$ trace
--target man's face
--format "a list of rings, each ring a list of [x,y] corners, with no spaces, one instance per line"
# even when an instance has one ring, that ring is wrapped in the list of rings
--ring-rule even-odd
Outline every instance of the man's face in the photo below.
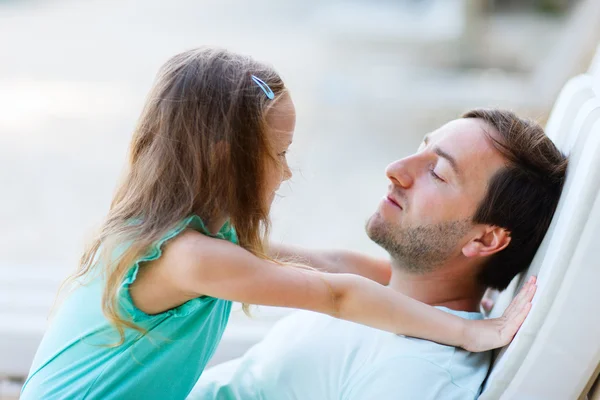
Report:
[[[472,219],[487,190],[487,185],[493,175],[505,165],[505,160],[485,136],[484,131],[493,129],[478,119],[459,119],[450,122],[425,137],[417,152],[413,155],[394,162],[387,167],[386,173],[390,181],[388,192],[384,197],[375,213],[369,220],[366,227],[369,237],[389,252],[391,256],[405,268],[414,273],[430,272],[450,259],[460,255],[462,247],[472,239],[474,225]]]

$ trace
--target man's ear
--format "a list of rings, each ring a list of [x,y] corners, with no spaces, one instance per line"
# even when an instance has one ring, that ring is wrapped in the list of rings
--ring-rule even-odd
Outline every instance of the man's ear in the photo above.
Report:
[[[467,257],[477,257],[475,256],[484,257],[489,256],[505,249],[511,241],[510,232],[504,228],[493,226],[486,226],[479,236],[472,238],[462,249],[463,255]]]

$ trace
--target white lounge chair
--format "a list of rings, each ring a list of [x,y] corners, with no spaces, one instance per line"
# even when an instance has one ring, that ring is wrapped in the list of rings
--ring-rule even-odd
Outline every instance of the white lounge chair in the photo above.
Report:
[[[599,77],[600,75],[600,44],[599,44],[596,50],[595,56],[594,57],[591,63],[588,73],[592,76]]]
[[[560,149],[564,151],[566,147],[565,141],[575,136],[570,134],[573,129],[573,121],[581,108],[588,100],[593,99],[595,95],[592,86],[592,77],[586,74],[582,74],[575,77],[568,81],[561,91],[549,117],[548,121],[545,127],[545,132]]]
[[[499,297],[492,315],[499,314],[510,300],[524,277],[533,274],[538,275],[538,290],[529,316],[512,343],[499,354],[480,398],[484,400],[495,399],[575,399],[586,393],[594,379],[600,356],[600,318],[596,308],[600,298],[600,247],[594,243],[600,232],[600,94],[593,91],[593,76],[580,76],[570,81],[563,91],[553,110],[549,125],[550,134],[562,150],[570,156],[570,163],[564,190],[551,226],[529,270]]]

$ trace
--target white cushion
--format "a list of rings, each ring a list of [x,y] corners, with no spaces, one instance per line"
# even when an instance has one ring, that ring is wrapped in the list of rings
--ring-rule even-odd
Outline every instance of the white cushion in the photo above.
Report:
[[[530,267],[524,277],[533,274],[538,275],[538,290],[530,313],[511,345],[501,351],[491,372],[481,399],[498,399],[503,393],[517,395],[508,398],[530,398],[517,396],[518,391],[517,383],[526,381],[542,393],[572,392],[576,386],[575,377],[570,380],[563,379],[562,369],[569,365],[572,354],[556,352],[550,362],[547,358],[545,368],[554,371],[555,379],[539,379],[534,368],[524,369],[527,364],[535,365],[541,370],[540,362],[537,358],[542,352],[533,350],[542,346],[541,332],[547,332],[552,321],[551,317],[558,306],[555,299],[570,289],[564,285],[575,253],[583,243],[584,226],[590,217],[590,213],[597,214],[599,205],[597,201],[600,185],[600,99],[594,98],[585,102],[572,122],[572,127],[561,146],[570,158],[567,179],[557,211],[547,234]],[[555,346],[563,347],[565,341],[574,340],[574,336],[558,337],[550,335],[543,341],[543,346],[549,351]],[[575,309],[570,310],[573,320],[578,320],[582,323],[589,320],[588,312]],[[580,375],[586,366],[582,365],[578,371],[572,371],[571,375]],[[593,269],[593,264],[579,266],[584,269]],[[590,282],[595,291],[600,281]],[[573,397],[544,397],[531,398],[572,398]],[[495,310],[493,315],[497,315],[501,310]],[[562,327],[569,328],[569,324]]]
[[[585,102],[593,98],[594,94],[592,87],[592,77],[586,74],[582,74],[570,79],[561,91],[555,103],[545,128],[546,134],[562,152],[566,150],[564,144],[572,129],[574,119]]]
[[[588,74],[581,74],[571,79],[562,89],[553,107],[547,123],[545,129],[546,134],[563,153],[569,154],[576,138],[581,130],[574,122],[584,104],[595,97],[592,79]],[[521,274],[515,278],[507,288],[496,298],[494,308],[490,315],[493,317],[499,317],[510,303],[517,291],[523,284],[526,274]]]
[[[597,243],[600,232],[600,192],[596,184],[596,197],[571,261],[566,267],[566,272],[561,282],[558,292],[554,294],[554,301],[522,365],[504,394],[503,398],[575,399],[582,393],[600,360],[600,321],[597,308],[600,303],[600,292],[598,288],[600,281],[600,247]],[[589,174],[595,174],[597,181],[600,165],[600,121],[595,124],[595,133],[593,143],[587,143],[595,148],[595,158],[590,166],[596,171]]]
[[[593,59],[591,63],[588,72],[591,76],[600,75],[600,43],[597,48]]]

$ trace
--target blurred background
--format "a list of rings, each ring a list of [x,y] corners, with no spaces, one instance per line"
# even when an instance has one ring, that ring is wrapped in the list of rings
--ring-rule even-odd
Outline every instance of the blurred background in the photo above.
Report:
[[[115,184],[123,166],[130,136],[159,66],[175,53],[202,45],[215,45],[248,54],[274,65],[289,86],[297,109],[297,130],[289,157],[295,176],[281,191],[273,210],[273,239],[316,248],[347,248],[385,256],[364,234],[364,225],[386,191],[385,165],[415,151],[423,135],[474,106],[506,107],[543,123],[562,85],[572,76],[586,70],[600,36],[599,0],[300,0],[181,0],[168,2],[156,0],[0,0],[0,315],[0,399],[16,398],[44,329],[59,283],[75,268],[88,233],[106,214]],[[236,311],[214,362],[240,353],[247,344],[258,340],[283,311],[270,309],[256,311],[253,321]]]

